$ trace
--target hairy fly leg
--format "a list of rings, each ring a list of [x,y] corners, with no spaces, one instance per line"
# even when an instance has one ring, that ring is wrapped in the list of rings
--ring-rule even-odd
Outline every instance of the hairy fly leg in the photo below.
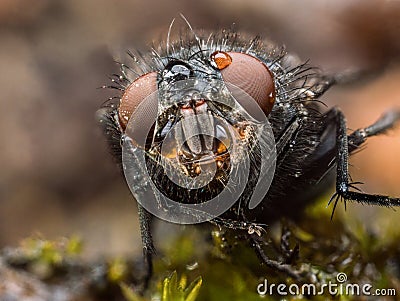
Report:
[[[155,250],[151,233],[151,229],[152,215],[148,212],[138,203],[138,212],[139,218],[140,230],[142,241],[143,252],[145,268],[145,271],[143,279],[143,290],[147,288],[151,277],[153,272],[153,255],[155,254]]]
[[[112,106],[100,109],[97,113],[97,117],[101,125],[105,135],[107,137],[109,146],[115,159],[118,163],[122,173],[123,171],[122,156],[122,149],[121,147],[123,144],[128,145],[128,149],[133,149],[130,139],[121,133],[119,125],[115,121],[117,118],[117,110]],[[153,272],[153,255],[156,253],[151,232],[153,216],[140,205],[140,203],[137,203],[141,239],[142,241],[142,245],[144,264],[144,270],[142,274],[142,282],[138,288],[137,288],[139,292],[144,292],[146,288],[147,288]],[[142,185],[138,187],[138,191],[145,191],[145,183],[142,183]],[[134,151],[128,153],[134,158]],[[133,164],[137,161],[134,160],[128,160]],[[137,167],[134,171],[140,171]]]
[[[336,185],[336,191],[330,199],[329,204],[334,200],[334,205],[332,213],[332,218],[337,204],[339,200],[349,201],[373,205],[391,207],[400,206],[400,198],[395,198],[384,195],[364,193],[360,191],[351,191],[350,188],[358,190],[359,189],[353,185],[358,183],[352,183],[349,181],[348,160],[349,154],[351,150],[355,150],[357,146],[361,145],[367,137],[382,133],[393,126],[399,120],[400,116],[399,112],[390,112],[384,115],[374,124],[364,129],[357,130],[348,137],[346,133],[346,121],[344,115],[338,108],[332,109],[336,116],[336,162],[337,166]]]
[[[127,169],[132,174],[136,181],[135,188],[135,198],[147,198],[152,191],[149,187],[149,183],[145,179],[143,175],[145,171],[142,169],[144,168],[140,163],[139,157],[141,150],[135,147],[131,139],[124,134],[120,138],[125,151],[123,152],[125,160],[122,166],[123,169]],[[147,288],[153,272],[153,256],[155,252],[151,230],[151,226],[153,217],[139,202],[137,203],[141,238],[142,242],[143,254],[145,270],[144,271],[142,287],[137,288],[142,292]]]
[[[365,142],[367,138],[376,135],[382,134],[394,127],[396,123],[400,120],[400,111],[396,110],[391,110],[382,115],[376,122],[369,126],[365,128],[356,130],[348,136],[348,141],[349,153],[351,153],[355,150],[362,144]]]
[[[262,246],[264,243],[260,238],[255,235],[249,235],[249,242],[255,251],[257,255],[266,266],[272,268],[272,269],[277,271],[282,272],[293,278],[297,280],[299,280],[301,277],[299,272],[292,269],[291,265],[282,263],[271,259],[266,255]]]

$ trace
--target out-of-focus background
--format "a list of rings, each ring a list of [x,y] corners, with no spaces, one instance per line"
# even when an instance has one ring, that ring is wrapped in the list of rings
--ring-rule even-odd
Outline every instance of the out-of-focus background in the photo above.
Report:
[[[335,1],[319,0],[291,1],[269,0],[207,0],[199,1],[77,0],[63,1],[41,0],[0,0],[0,169],[0,247],[17,244],[19,240],[38,231],[48,238],[77,234],[83,237],[87,257],[140,252],[140,243],[135,203],[116,165],[113,161],[94,117],[96,111],[108,97],[116,92],[96,88],[108,83],[107,76],[119,70],[112,58],[129,49],[146,50],[154,40],[165,39],[170,21],[183,13],[195,29],[218,29],[236,24],[237,29],[270,38],[327,72],[361,68],[366,69],[386,66],[384,71],[376,77],[358,84],[334,88],[322,98],[330,106],[339,105],[347,115],[349,128],[353,129],[370,124],[384,111],[391,107],[400,106],[400,1],[381,0]],[[367,191],[400,196],[400,130],[393,130],[388,135],[369,140],[365,150],[351,158],[353,179],[367,182],[361,187]],[[400,214],[387,209],[378,211],[359,205],[349,205],[349,216],[358,216],[368,223],[375,212],[383,219],[394,218]],[[178,21],[176,30],[185,23]]]

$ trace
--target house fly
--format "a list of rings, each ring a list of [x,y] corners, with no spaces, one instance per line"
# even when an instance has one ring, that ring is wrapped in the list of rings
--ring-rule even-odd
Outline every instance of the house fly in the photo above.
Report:
[[[378,194],[367,194],[360,191],[356,182],[351,181],[348,169],[348,159],[369,137],[381,134],[394,126],[400,117],[400,112],[394,109],[382,115],[375,123],[348,134],[345,116],[337,106],[327,110],[319,99],[333,85],[352,81],[358,73],[327,75],[267,40],[258,37],[249,38],[234,31],[226,30],[209,34],[198,34],[189,26],[189,30],[176,41],[171,41],[169,32],[166,42],[145,54],[128,53],[133,62],[129,65],[120,63],[121,74],[113,75],[111,87],[120,90],[121,94],[99,111],[100,121],[114,153],[121,165],[130,188],[138,203],[140,227],[148,280],[152,272],[153,239],[151,233],[151,221],[154,216],[176,223],[182,224],[208,222],[224,228],[243,232],[259,256],[267,265],[287,272],[294,277],[298,276],[278,262],[273,261],[265,256],[258,237],[262,236],[263,225],[268,224],[280,217],[296,217],[307,204],[327,188],[336,175],[336,191],[329,201],[333,205],[332,215],[339,201],[391,207],[400,206],[400,199]]]

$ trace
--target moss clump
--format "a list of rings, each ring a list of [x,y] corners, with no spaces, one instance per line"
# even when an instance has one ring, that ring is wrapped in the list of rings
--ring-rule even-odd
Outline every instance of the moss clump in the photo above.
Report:
[[[307,209],[302,218],[296,223],[285,221],[266,227],[265,231],[259,239],[262,243],[264,252],[269,258],[285,265],[286,270],[296,274],[296,278],[290,277],[288,273],[261,264],[242,232],[227,231],[209,226],[183,226],[178,235],[161,243],[154,261],[154,273],[148,289],[141,296],[140,291],[143,272],[142,258],[115,258],[91,263],[80,261],[79,256],[83,245],[79,238],[74,237],[51,241],[38,237],[26,238],[18,249],[4,249],[0,259],[0,272],[7,276],[12,268],[13,272],[23,271],[24,278],[17,280],[22,282],[26,280],[27,271],[34,276],[28,280],[30,287],[35,288],[36,282],[31,279],[39,277],[42,281],[38,287],[47,289],[51,300],[58,301],[57,294],[51,295],[55,288],[64,288],[64,294],[70,294],[71,298],[62,300],[113,300],[144,301],[148,300],[183,301],[206,300],[210,301],[231,300],[279,300],[285,297],[276,293],[260,296],[256,288],[266,280],[271,284],[298,285],[314,283],[317,289],[330,282],[337,283],[337,273],[344,273],[348,276],[345,284],[369,284],[374,288],[393,288],[400,292],[400,246],[398,242],[400,235],[400,227],[389,227],[390,231],[383,230],[380,223],[381,219],[376,219],[378,226],[356,220],[351,212],[343,214],[342,210],[337,210],[334,219],[330,221],[330,211],[323,202]],[[285,296],[298,300],[324,300],[329,299],[352,300],[358,298],[342,292],[332,296],[326,289],[323,295],[313,296],[301,292],[294,296]],[[20,295],[12,300],[25,300]],[[13,273],[9,281],[16,281]],[[388,224],[395,225],[395,220],[391,220]],[[35,290],[31,289],[29,293],[34,294]],[[76,282],[81,284],[77,290]]]

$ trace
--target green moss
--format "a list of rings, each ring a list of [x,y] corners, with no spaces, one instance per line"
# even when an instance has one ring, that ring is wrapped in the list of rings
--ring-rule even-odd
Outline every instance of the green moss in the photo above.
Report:
[[[163,256],[156,260],[155,284],[151,288],[150,296],[157,296],[160,291],[165,292],[165,287],[159,285],[165,280],[159,277],[175,269],[192,281],[200,275],[204,281],[197,300],[279,300],[284,298],[278,295],[260,296],[257,292],[257,287],[265,278],[270,283],[291,285],[292,284],[314,283],[318,285],[337,282],[336,277],[337,273],[346,273],[348,278],[344,284],[371,284],[373,288],[399,288],[400,250],[398,242],[398,231],[389,231],[384,239],[369,231],[365,224],[344,210],[339,202],[333,221],[331,218],[331,207],[327,208],[325,199],[309,208],[298,223],[284,222],[279,224],[290,230],[289,246],[293,249],[297,243],[300,249],[297,260],[290,264],[292,269],[305,276],[298,280],[291,279],[288,275],[262,265],[247,241],[240,237],[239,233],[225,233],[219,229],[203,232],[189,228],[185,230],[162,252]],[[280,250],[280,241],[283,230],[276,228],[266,228],[264,252],[272,259],[283,261],[284,257]],[[333,296],[326,290],[323,296],[312,296],[313,300],[335,299],[340,300],[353,300],[354,297],[345,293]],[[289,296],[297,300],[308,300],[310,296]],[[198,246],[204,244],[211,246],[203,249],[203,253],[199,255]],[[196,261],[196,268],[191,268]],[[206,244],[204,237],[208,237]]]
[[[14,262],[18,262],[27,266],[27,269],[32,272],[41,279],[51,278],[55,274],[61,269],[63,269],[65,262],[77,258],[82,249],[82,240],[77,236],[73,236],[69,238],[62,238],[53,241],[45,239],[37,235],[24,239],[21,243],[21,245],[17,252],[13,254],[12,259]]]
[[[399,243],[400,231],[394,220],[390,220],[386,226],[379,228],[383,219],[377,218],[376,225],[359,221],[352,212],[345,212],[340,206],[331,222],[331,208],[326,209],[326,199],[306,210],[301,220],[295,223],[284,221],[273,227],[267,227],[263,236],[264,250],[268,257],[279,262],[287,260],[281,246],[282,233],[286,236],[285,247],[293,250],[299,245],[299,253],[287,263],[291,269],[299,273],[300,278],[295,280],[284,273],[263,265],[241,232],[224,231],[220,229],[204,226],[182,227],[182,231],[172,239],[166,241],[159,249],[154,261],[154,273],[148,289],[143,296],[138,294],[140,284],[135,276],[141,272],[141,266],[128,258],[115,258],[98,267],[104,268],[104,275],[94,282],[105,295],[110,288],[115,294],[115,288],[126,301],[160,300],[165,301],[184,301],[205,300],[210,301],[233,300],[280,300],[284,297],[276,294],[261,296],[257,293],[257,286],[267,280],[269,284],[284,284],[288,286],[292,284],[314,283],[318,285],[336,282],[336,275],[340,272],[347,274],[347,283],[358,284],[367,283],[376,288],[395,288],[400,292],[400,248]],[[70,260],[78,258],[82,248],[82,242],[78,237],[65,238],[54,241],[46,240],[40,237],[33,237],[24,240],[18,250],[14,252],[11,261],[32,271],[42,279],[48,279],[59,270],[65,268],[64,264]],[[332,296],[327,292],[321,296],[313,296],[312,300],[353,300],[353,297],[345,294]],[[300,295],[284,299],[299,300],[308,300],[309,296]]]

